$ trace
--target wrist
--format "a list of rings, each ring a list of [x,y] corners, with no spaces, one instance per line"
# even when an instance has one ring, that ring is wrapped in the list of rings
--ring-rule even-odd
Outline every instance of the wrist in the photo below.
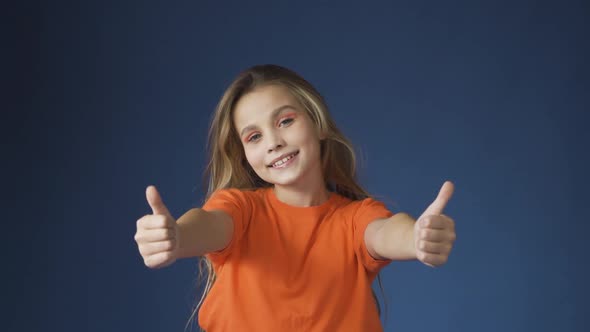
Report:
[[[416,251],[414,231],[415,220],[408,214],[401,212],[395,214],[390,218],[387,221],[379,231],[381,233],[379,236],[381,245],[379,254],[384,257],[394,260],[409,260],[416,259]]]

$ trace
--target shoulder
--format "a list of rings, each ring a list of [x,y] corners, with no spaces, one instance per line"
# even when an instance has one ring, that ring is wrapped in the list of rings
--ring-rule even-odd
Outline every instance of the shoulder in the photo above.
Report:
[[[264,206],[264,189],[247,189],[225,188],[217,190],[211,194],[202,207],[203,210],[209,211],[220,210],[230,215],[235,224],[239,226],[238,232],[241,233],[241,230],[246,228],[246,226],[254,216],[259,213]]]
[[[367,225],[373,221],[390,217],[394,214],[391,213],[383,202],[372,197],[356,200],[342,197],[344,198],[340,200],[339,206],[337,208],[336,215],[345,220],[347,225],[351,226],[354,230],[363,232]]]

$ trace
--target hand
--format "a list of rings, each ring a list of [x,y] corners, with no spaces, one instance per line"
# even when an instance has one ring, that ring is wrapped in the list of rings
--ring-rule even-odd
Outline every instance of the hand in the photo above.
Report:
[[[144,261],[145,265],[151,268],[159,268],[167,266],[175,262],[177,258],[178,248],[178,228],[175,220],[172,216],[163,202],[157,190],[154,186],[148,186],[146,190],[146,198],[152,210],[153,214],[146,215],[137,221],[137,231],[134,238],[138,245],[139,251]]]
[[[452,182],[446,181],[443,185],[435,201],[423,212],[414,225],[414,242],[417,259],[427,265],[432,267],[439,266],[447,262],[451,250],[456,239],[455,227],[453,219],[443,214],[443,210],[452,196],[454,190],[454,186]]]

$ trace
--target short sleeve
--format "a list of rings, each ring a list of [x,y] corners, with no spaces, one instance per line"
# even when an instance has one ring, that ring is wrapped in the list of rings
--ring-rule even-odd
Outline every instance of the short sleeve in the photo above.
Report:
[[[379,219],[391,217],[393,214],[387,209],[383,203],[370,198],[365,198],[360,204],[354,215],[352,223],[353,227],[353,238],[355,254],[368,271],[376,274],[382,268],[391,262],[391,260],[377,260],[370,255],[366,246],[364,238],[365,231],[368,225],[373,221]]]
[[[206,211],[221,210],[228,214],[232,219],[234,228],[231,240],[227,246],[219,251],[211,252],[205,255],[208,258],[215,264],[222,265],[230,254],[238,245],[247,227],[250,217],[252,208],[247,198],[245,193],[237,189],[222,189],[213,193],[201,208]]]

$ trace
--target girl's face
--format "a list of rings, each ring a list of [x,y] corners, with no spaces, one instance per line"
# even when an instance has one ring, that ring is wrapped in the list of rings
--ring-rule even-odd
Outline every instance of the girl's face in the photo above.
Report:
[[[320,142],[315,126],[303,108],[285,87],[277,85],[269,85],[260,87],[241,97],[235,107],[233,116],[234,124],[244,148],[246,158],[256,174],[266,182],[281,186],[304,185],[315,185],[323,183],[320,156]]]

